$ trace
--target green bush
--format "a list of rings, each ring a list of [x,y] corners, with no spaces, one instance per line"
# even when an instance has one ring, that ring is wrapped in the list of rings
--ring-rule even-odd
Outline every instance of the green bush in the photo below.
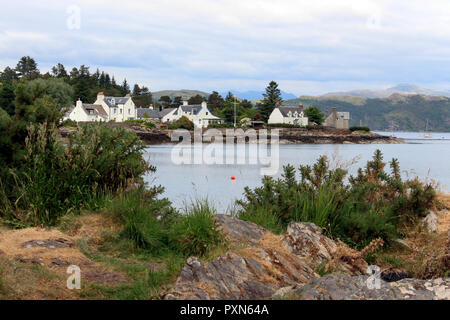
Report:
[[[156,127],[154,123],[149,121],[138,119],[134,120],[127,120],[124,122],[129,123],[130,123],[144,126],[149,129],[154,129]]]
[[[169,130],[183,129],[190,130],[194,130],[194,123],[184,116],[181,117],[181,118],[175,121],[171,124],[168,127]]]
[[[110,206],[106,210],[110,212],[124,224],[124,228],[121,234],[126,240],[130,240],[136,248],[147,250],[153,254],[158,255],[171,252],[179,256],[188,256],[192,255],[203,256],[221,245],[224,239],[217,228],[214,216],[216,211],[206,202],[198,202],[187,208],[185,213],[181,214],[172,208],[170,202],[166,199],[157,199],[164,189],[160,187],[155,187],[148,190],[142,188],[134,190],[120,196],[111,202]]]
[[[368,127],[362,126],[352,126],[354,127],[350,127],[349,130],[353,132],[356,131],[370,132],[370,129]]]
[[[326,157],[320,157],[313,166],[299,166],[300,179],[296,179],[296,170],[290,165],[284,167],[284,173],[281,178],[276,180],[270,177],[263,177],[262,186],[254,189],[245,188],[245,199],[237,202],[240,208],[237,213],[240,218],[260,224],[276,233],[282,231],[290,221],[307,221],[312,222],[321,227],[330,235],[341,239],[349,245],[360,248],[366,245],[375,238],[381,238],[388,243],[394,238],[400,237],[404,226],[415,222],[432,207],[435,197],[435,190],[431,185],[422,183],[416,179],[403,181],[400,176],[400,170],[396,158],[390,162],[391,170],[390,175],[384,171],[385,164],[382,160],[381,152],[377,150],[374,155],[373,160],[369,161],[364,169],[359,169],[357,177],[350,176],[347,184],[343,182],[348,172],[340,168],[330,169],[329,163]]]
[[[142,150],[146,147],[134,133],[128,132],[121,128],[111,129],[101,124],[92,124],[80,126],[76,132],[68,136],[68,141],[66,145],[62,145],[58,140],[56,128],[43,124],[38,126],[30,125],[25,143],[23,165],[10,169],[7,176],[11,182],[8,186],[0,185],[0,199],[4,217],[9,222],[18,226],[33,225],[54,225],[60,217],[71,211],[78,211],[83,208],[97,208],[97,201],[102,198],[105,193],[113,193],[125,187],[130,183],[142,182],[141,177],[144,172],[154,169],[145,162],[142,156]]]
[[[61,121],[61,126],[64,127],[77,127],[77,125],[78,125],[76,121],[69,119],[67,119],[62,122]]]

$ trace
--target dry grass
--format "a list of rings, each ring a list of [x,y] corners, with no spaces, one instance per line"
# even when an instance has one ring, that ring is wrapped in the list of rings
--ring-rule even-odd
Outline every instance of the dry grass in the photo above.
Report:
[[[78,291],[72,291],[66,288],[66,281],[67,277],[49,270],[45,267],[38,265],[33,265],[25,264],[0,256],[0,299],[40,300],[52,300],[61,299],[68,300],[79,299]]]

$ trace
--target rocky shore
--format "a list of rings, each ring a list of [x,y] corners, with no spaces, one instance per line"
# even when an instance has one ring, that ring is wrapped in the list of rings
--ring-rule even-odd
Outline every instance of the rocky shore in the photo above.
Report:
[[[404,300],[425,299],[434,300],[450,300],[450,279],[435,279],[431,280],[403,279],[404,275],[387,270],[379,274],[378,283],[372,282],[375,276],[366,274],[368,265],[359,252],[353,250],[342,244],[322,235],[321,229],[310,223],[292,223],[288,226],[286,234],[282,236],[275,235],[259,226],[227,215],[217,215],[217,221],[227,238],[239,247],[222,255],[213,261],[206,263],[195,257],[189,258],[175,284],[169,292],[165,295],[165,299],[193,299],[197,300],[222,299],[280,299],[325,300],[347,299],[354,300],[383,300],[387,299]],[[331,273],[321,277],[318,272],[329,266]]]
[[[366,133],[358,132],[353,132],[349,130],[328,128],[326,128],[308,130],[304,129],[286,128],[279,128],[279,143],[282,144],[401,144],[406,143],[401,139],[389,136],[384,136],[370,132]],[[135,132],[142,140],[149,144],[173,143],[172,138],[173,130],[149,129],[145,127],[130,123],[106,123],[111,127],[123,127],[128,130]],[[60,131],[62,137],[64,137],[74,129],[62,128]],[[226,129],[216,129],[223,133],[223,141],[226,141],[225,136]],[[194,132],[191,132],[191,139],[194,140]],[[249,142],[248,137],[245,142]],[[239,141],[235,138],[235,142]],[[259,134],[258,129],[256,134]],[[267,138],[270,140],[270,136]]]

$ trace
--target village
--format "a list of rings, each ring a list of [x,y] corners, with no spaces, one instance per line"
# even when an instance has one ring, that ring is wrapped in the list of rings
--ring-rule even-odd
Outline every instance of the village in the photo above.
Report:
[[[73,107],[69,108],[63,117],[63,121],[68,120],[76,122],[122,122],[136,120],[143,120],[152,122],[159,127],[169,125],[183,117],[188,119],[198,128],[207,128],[212,125],[219,127],[225,124],[225,120],[213,114],[209,109],[206,100],[199,104],[189,104],[187,99],[182,100],[182,104],[176,108],[163,108],[155,109],[151,103],[148,108],[137,108],[130,93],[123,97],[104,96],[104,92],[98,92],[96,100],[93,104],[87,104],[78,99]],[[282,106],[278,103],[276,103],[268,119],[267,124],[272,127],[279,125],[289,125],[301,127],[314,126],[322,125],[319,123],[311,122],[306,115],[302,104],[300,103],[298,107]],[[326,110],[323,126],[338,129],[349,129],[350,112],[338,112],[335,105],[330,113]],[[237,126],[261,128],[264,123],[248,118],[243,118]]]

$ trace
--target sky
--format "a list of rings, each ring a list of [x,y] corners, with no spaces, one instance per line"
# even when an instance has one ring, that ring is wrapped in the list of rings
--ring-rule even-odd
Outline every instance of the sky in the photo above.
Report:
[[[97,67],[114,75],[119,82],[126,76],[128,82],[147,86],[153,91],[168,89],[194,89],[206,91],[249,90],[263,90],[271,80],[277,81],[283,91],[304,95],[356,89],[383,89],[401,83],[411,83],[438,90],[450,90],[450,0],[433,0],[426,2],[422,0],[339,0],[270,0],[153,0],[141,1],[135,0],[117,1],[113,0],[35,1],[15,0],[2,3],[0,25],[0,71],[7,66],[15,66],[20,57],[28,55],[36,60],[41,71],[45,72],[58,63],[64,64],[67,69],[85,64],[94,72]]]

